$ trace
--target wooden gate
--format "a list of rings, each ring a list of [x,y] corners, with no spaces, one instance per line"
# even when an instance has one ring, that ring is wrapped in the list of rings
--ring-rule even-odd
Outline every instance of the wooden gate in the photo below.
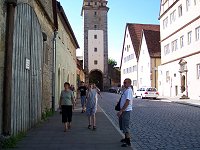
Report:
[[[42,69],[42,61],[43,41],[41,28],[37,17],[32,7],[27,4],[18,4],[15,11],[14,28],[13,42],[12,71],[12,79],[11,102],[11,134],[15,134],[20,131],[24,131],[35,125],[41,117],[41,110],[42,90],[41,86],[42,80],[41,76],[42,72],[41,67]]]

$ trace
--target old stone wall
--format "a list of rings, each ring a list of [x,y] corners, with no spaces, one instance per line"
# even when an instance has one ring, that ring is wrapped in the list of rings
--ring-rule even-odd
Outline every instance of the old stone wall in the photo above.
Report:
[[[52,1],[46,0],[41,0],[39,4],[37,1],[34,4],[34,9],[36,13],[38,18],[41,25],[42,30],[47,36],[47,41],[44,41],[43,56],[42,81],[43,81],[42,84],[43,85],[42,90],[43,97],[42,104],[42,111],[45,111],[45,109],[49,109],[51,108],[52,94],[52,78],[53,62],[52,64],[53,56],[53,38],[54,34],[53,17],[52,5]],[[42,6],[40,4],[45,5],[41,7]],[[45,9],[45,10],[43,9],[44,7]],[[49,16],[46,15],[49,14]]]
[[[2,123],[3,105],[2,107],[3,103],[3,85],[4,69],[4,64],[5,48],[5,39],[6,23],[6,9],[5,5],[4,0],[1,0],[0,3],[0,134],[2,131]]]

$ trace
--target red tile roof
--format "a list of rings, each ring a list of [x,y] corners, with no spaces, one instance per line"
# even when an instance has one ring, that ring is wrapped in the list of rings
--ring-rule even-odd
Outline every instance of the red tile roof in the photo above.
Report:
[[[150,57],[161,57],[161,53],[160,40],[160,31],[144,30],[143,31],[143,32],[146,42]]]
[[[160,27],[159,25],[145,24],[132,24],[128,23],[127,25],[131,38],[132,42],[135,52],[137,59],[139,58],[140,47],[142,34],[142,30],[149,30],[156,31],[160,31]]]

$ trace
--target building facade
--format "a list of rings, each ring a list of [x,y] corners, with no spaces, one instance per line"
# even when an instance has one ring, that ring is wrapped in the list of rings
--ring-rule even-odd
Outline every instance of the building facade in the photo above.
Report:
[[[55,96],[55,108],[58,108],[61,90],[65,89],[64,88],[64,82],[69,82],[72,86],[73,84],[76,90],[77,88],[77,66],[76,53],[76,49],[80,47],[79,46],[77,41],[70,24],[65,13],[63,7],[59,4],[61,3],[57,2],[57,16],[58,28],[56,42],[56,69]]]
[[[6,24],[6,29],[2,29],[1,33],[5,34],[5,48],[1,48],[0,56],[4,58],[1,68],[1,75],[3,71],[4,76],[3,94],[3,105],[2,134],[7,135],[14,135],[22,131],[25,131],[31,128],[41,120],[42,113],[51,108],[52,94],[52,57],[54,48],[53,44],[54,32],[55,28],[54,24],[53,9],[56,1],[42,0],[27,1],[21,0],[14,0],[16,1],[6,0],[3,6],[3,18],[5,22],[0,24]],[[6,15],[6,22],[5,19],[5,13]]]
[[[183,1],[175,0],[162,0],[160,6],[160,17],[161,47],[161,65],[159,68],[159,91],[162,96],[166,96],[184,98],[200,99],[200,88],[195,88],[200,86],[200,39],[200,0],[181,0]]]
[[[82,11],[82,15],[84,20],[84,67],[86,80],[86,83],[93,82],[101,89],[107,89],[109,85],[108,72],[108,42],[107,21],[107,14],[109,9],[107,6],[107,1],[105,0],[84,0],[83,3]]]
[[[158,88],[158,73],[157,69],[161,62],[161,57],[160,38],[160,32],[158,31],[147,30],[143,30],[142,33],[142,40],[140,48],[140,53],[138,61],[138,87],[153,87]],[[158,29],[159,31],[159,26]]]
[[[139,70],[138,65],[138,61],[140,53],[142,40],[142,31],[145,30],[159,31],[159,25],[143,24],[137,24],[127,23],[125,30],[123,45],[122,51],[120,69],[121,67],[121,85],[123,85],[123,82],[125,78],[130,78],[132,81],[132,83],[134,91],[136,91],[139,87],[139,81],[141,77],[138,76],[138,72]],[[150,76],[148,75],[147,75],[148,77]]]

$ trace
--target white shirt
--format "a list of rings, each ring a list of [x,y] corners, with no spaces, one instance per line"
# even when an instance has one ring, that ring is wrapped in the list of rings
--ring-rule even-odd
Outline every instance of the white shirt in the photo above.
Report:
[[[122,109],[127,99],[128,101],[129,99],[129,104],[127,108],[126,107],[125,111],[132,111],[132,107],[133,95],[132,88],[130,87],[124,90],[125,91],[122,95],[120,103],[120,108]]]

